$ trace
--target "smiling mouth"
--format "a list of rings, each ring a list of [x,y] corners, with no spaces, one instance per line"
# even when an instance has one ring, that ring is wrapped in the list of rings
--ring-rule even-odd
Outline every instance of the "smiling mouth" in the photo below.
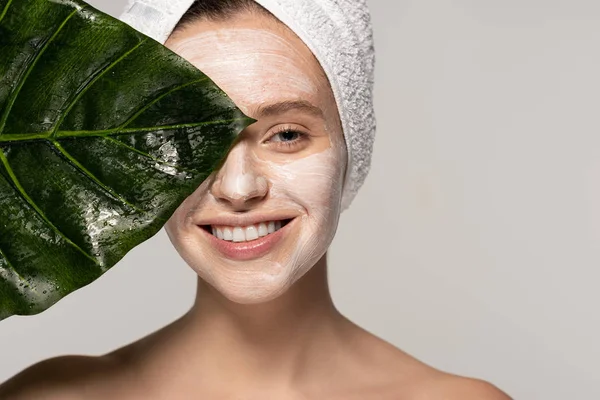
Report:
[[[284,219],[286,220],[271,221],[267,221],[252,225],[244,226],[229,226],[207,225],[203,225],[200,227],[220,240],[237,243],[246,242],[251,242],[270,235],[276,232],[288,224],[293,219]]]

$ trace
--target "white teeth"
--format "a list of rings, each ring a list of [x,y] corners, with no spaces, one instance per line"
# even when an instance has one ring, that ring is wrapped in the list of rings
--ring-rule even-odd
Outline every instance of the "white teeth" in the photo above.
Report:
[[[233,230],[233,242],[242,242],[246,240],[245,235],[243,228],[239,227],[235,227]]]
[[[255,226],[251,225],[252,226],[248,226],[245,231],[246,241],[249,241],[258,239],[259,237],[257,229]]]
[[[227,227],[223,226],[217,227],[215,226],[211,227],[213,235],[219,239],[227,241],[240,242],[251,241],[275,232],[282,228],[282,221],[272,221],[270,222],[262,222],[257,225],[251,225],[243,227]]]
[[[258,227],[258,235],[261,237],[268,235],[269,232],[268,231],[267,224],[263,223],[260,223]]]

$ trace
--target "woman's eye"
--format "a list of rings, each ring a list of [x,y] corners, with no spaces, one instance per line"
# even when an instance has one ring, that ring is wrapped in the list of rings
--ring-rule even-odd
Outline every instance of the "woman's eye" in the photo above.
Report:
[[[300,139],[303,135],[299,132],[291,130],[286,130],[276,134],[271,137],[270,141],[275,142],[293,142]]]
[[[290,153],[305,150],[310,144],[310,137],[309,135],[298,130],[296,130],[291,127],[285,127],[279,129],[272,134],[266,142],[272,149],[276,151]]]

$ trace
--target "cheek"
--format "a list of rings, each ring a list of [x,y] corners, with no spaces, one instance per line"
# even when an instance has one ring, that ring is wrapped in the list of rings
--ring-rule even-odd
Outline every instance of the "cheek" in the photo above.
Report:
[[[338,214],[340,205],[344,162],[343,154],[331,148],[320,153],[306,157],[302,159],[282,165],[270,165],[269,168],[273,173],[271,192],[272,196],[288,196],[305,208],[310,217]]]

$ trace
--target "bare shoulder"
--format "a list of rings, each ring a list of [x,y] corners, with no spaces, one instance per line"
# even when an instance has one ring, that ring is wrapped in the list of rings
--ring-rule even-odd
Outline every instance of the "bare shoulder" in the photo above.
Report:
[[[429,379],[424,380],[415,390],[414,397],[415,400],[496,400],[513,400],[509,396],[491,383],[478,379],[469,378],[438,372]]]
[[[353,371],[352,375],[364,377],[368,382],[377,382],[374,393],[362,394],[356,398],[369,398],[401,400],[512,400],[509,396],[491,383],[478,379],[463,377],[439,370],[421,361],[388,342],[355,325],[352,350],[357,356],[358,363],[362,372]],[[368,387],[367,383],[354,379],[359,384]]]
[[[509,396],[492,384],[483,380],[463,377],[441,371],[421,361],[384,340],[365,331],[358,331],[358,338],[353,341],[354,350],[359,350],[358,360],[362,371],[358,375],[355,370],[353,375],[362,377],[370,382],[378,382],[373,393],[363,393],[355,398],[371,398],[397,400],[512,400]],[[370,385],[359,380],[358,383],[366,387]]]
[[[145,357],[162,342],[164,337],[173,331],[177,331],[178,325],[174,323],[137,341],[122,347],[102,356],[95,357],[83,356],[64,356],[43,361],[28,368],[4,383],[0,385],[0,399],[5,400],[79,400],[84,399],[89,400],[113,398],[150,398],[148,394],[151,389],[142,372]]]
[[[87,398],[95,398],[96,393],[100,393],[102,389],[99,382],[107,382],[111,380],[111,376],[115,366],[115,361],[110,357],[63,356],[43,361],[24,370],[4,383],[0,385],[0,398],[7,400],[35,399],[52,400],[56,399],[65,400]]]
[[[410,360],[407,365],[411,365],[410,369],[404,368],[403,375],[410,377],[408,383],[405,379],[397,381],[407,399],[416,400],[513,400],[509,396],[491,383],[483,380],[460,376],[444,372],[434,368],[411,357],[407,356]]]
[[[404,377],[396,381],[398,392],[395,393],[402,395],[399,397],[414,400],[513,400],[507,394],[492,384],[483,380],[459,376],[438,370],[415,359],[412,359],[412,365],[411,369],[406,369],[399,375]]]

